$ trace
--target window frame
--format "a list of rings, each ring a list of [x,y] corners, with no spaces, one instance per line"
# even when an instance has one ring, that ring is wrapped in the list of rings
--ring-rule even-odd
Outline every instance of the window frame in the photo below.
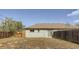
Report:
[[[34,32],[34,30],[30,30],[30,32]]]

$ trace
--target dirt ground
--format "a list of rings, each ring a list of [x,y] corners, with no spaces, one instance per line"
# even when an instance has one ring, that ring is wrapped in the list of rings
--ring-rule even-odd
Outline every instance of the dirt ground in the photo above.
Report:
[[[60,48],[65,49],[65,48],[70,49],[75,49],[79,48],[79,45],[75,43],[70,42],[58,39],[52,38],[51,39],[47,38],[21,38],[13,37],[9,37],[11,38],[0,39],[0,48],[3,49],[62,49]]]

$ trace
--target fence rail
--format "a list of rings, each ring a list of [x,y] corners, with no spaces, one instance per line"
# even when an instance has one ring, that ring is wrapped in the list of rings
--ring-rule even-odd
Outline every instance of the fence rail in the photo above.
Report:
[[[60,31],[56,31],[53,33],[53,37],[65,40],[77,43],[79,44],[79,29],[75,30],[70,30]]]
[[[5,38],[9,37],[13,35],[13,32],[2,32],[1,30],[0,34],[0,38]]]

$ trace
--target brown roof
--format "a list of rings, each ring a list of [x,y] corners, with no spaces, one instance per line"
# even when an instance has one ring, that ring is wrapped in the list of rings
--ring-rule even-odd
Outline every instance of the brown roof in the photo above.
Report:
[[[68,25],[61,23],[38,23],[40,24],[36,24],[26,28],[27,29],[72,29],[75,28],[73,29],[78,28],[77,26],[73,25]]]

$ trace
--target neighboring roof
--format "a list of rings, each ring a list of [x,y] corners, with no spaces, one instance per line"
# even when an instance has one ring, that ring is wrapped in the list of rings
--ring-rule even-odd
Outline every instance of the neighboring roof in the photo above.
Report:
[[[40,24],[36,24],[28,27],[25,29],[72,29],[79,28],[79,27],[78,27],[74,25],[69,25],[61,23],[38,23]]]

